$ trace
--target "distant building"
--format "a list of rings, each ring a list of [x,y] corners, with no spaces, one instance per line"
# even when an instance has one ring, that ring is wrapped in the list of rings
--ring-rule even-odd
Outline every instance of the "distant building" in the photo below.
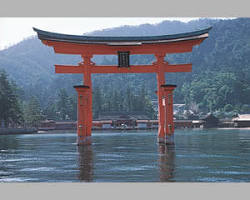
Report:
[[[142,129],[151,128],[152,124],[151,120],[136,120],[137,128]],[[158,124],[158,121],[157,122]]]
[[[192,128],[192,120],[174,120],[174,124],[175,128]]]
[[[108,112],[100,113],[98,118],[97,120],[103,121],[107,120],[111,120],[112,122],[112,126],[115,127],[120,127],[124,126],[131,127],[135,127],[136,125],[136,120],[141,119],[145,120],[149,118],[143,113],[139,112],[124,112],[120,111],[122,112]]]
[[[179,113],[183,113],[185,109],[185,104],[173,104],[173,110],[174,114]],[[154,100],[151,100],[152,105],[155,112],[158,113],[158,100],[156,99],[152,99]]]
[[[155,99],[151,100],[152,105],[155,112],[158,113],[158,99]]]
[[[192,128],[203,128],[204,126],[204,121],[202,120],[192,120]]]
[[[141,129],[154,129],[158,128],[158,120],[136,120],[136,124],[137,124],[136,128]]]
[[[242,114],[244,115],[239,115],[239,116],[231,120],[234,122],[234,126],[237,127],[250,127],[250,114]]]
[[[104,129],[108,129],[112,128],[112,120],[103,120],[98,122],[101,124],[100,128]],[[93,124],[94,125],[97,121],[94,121]]]
[[[75,121],[59,121],[49,120],[45,120],[41,122],[39,128],[37,129],[46,131],[51,130],[72,130],[76,129],[77,122]]]
[[[97,119],[98,120],[109,120],[122,119],[120,118],[127,119],[149,119],[145,113],[141,112],[135,112],[137,111],[131,112],[120,111],[118,112],[107,112],[99,113],[99,115]]]
[[[175,114],[180,113],[184,113],[185,108],[185,104],[173,104],[173,113]]]
[[[57,121],[55,124],[55,129],[58,130],[75,130],[77,127],[77,122],[75,121]]]
[[[48,119],[43,121],[42,122],[41,120],[40,125],[38,129],[41,130],[46,130],[44,131],[51,130],[55,130],[56,122],[54,120],[50,120]]]
[[[205,127],[203,128],[213,128],[218,127],[219,123],[219,119],[212,114],[210,112],[209,114],[202,118],[202,119],[204,122],[203,126]]]

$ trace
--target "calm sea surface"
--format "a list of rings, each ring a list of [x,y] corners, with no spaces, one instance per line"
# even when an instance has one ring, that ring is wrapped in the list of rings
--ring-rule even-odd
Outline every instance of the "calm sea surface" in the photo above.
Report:
[[[4,135],[0,136],[0,182],[108,182],[250,182],[250,130],[221,130],[213,129],[209,130],[176,130],[175,135],[175,146],[167,147],[157,144],[157,131],[147,132],[143,131],[105,132],[96,132],[92,133],[92,145],[78,148],[76,144],[76,133],[21,135]]]

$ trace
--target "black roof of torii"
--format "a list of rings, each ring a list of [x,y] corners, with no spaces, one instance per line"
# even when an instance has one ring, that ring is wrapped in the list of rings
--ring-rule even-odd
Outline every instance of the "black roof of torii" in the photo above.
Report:
[[[44,40],[56,41],[65,42],[77,43],[90,44],[97,44],[118,45],[138,45],[142,44],[163,43],[181,41],[197,39],[202,38],[206,38],[208,37],[208,33],[211,29],[213,27],[209,27],[209,28],[191,32],[176,34],[167,35],[153,36],[123,36],[119,37],[107,36],[93,36],[75,35],[63,34],[51,32],[44,31],[36,28],[33,28],[34,31],[37,32],[38,36],[39,39]]]

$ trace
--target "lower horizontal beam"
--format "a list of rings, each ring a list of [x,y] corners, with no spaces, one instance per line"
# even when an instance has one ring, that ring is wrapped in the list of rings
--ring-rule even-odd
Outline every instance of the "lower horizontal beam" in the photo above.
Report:
[[[192,70],[192,64],[181,64],[179,65],[168,65],[164,68],[164,72],[191,72]]]
[[[156,65],[133,65],[128,68],[124,67],[112,66],[97,66],[95,65],[90,67],[90,73],[157,73],[158,71],[158,66]],[[84,67],[86,66],[79,66],[59,65],[55,65],[55,72],[58,73],[84,73]],[[192,70],[192,64],[191,64],[169,65],[167,63],[164,67],[164,72],[191,72]]]
[[[149,65],[139,65],[135,66],[131,66],[127,68],[127,67],[109,66],[95,66],[91,67],[91,73],[152,73],[157,72],[157,66]]]
[[[84,69],[82,67],[76,66],[71,66],[59,65],[55,65],[55,73],[84,73]]]

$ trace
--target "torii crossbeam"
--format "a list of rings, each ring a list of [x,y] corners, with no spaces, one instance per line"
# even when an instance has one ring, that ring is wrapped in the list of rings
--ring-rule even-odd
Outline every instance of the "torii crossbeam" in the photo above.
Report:
[[[52,46],[54,49],[55,53],[81,55],[83,61],[76,66],[66,65],[55,65],[55,73],[76,73],[83,74],[84,78],[84,85],[78,86],[74,86],[78,93],[78,119],[77,128],[78,138],[77,142],[79,145],[89,143],[91,134],[92,122],[92,87],[91,74],[96,73],[155,73],[157,77],[159,121],[158,136],[158,141],[162,143],[173,143],[174,130],[173,117],[173,99],[172,95],[175,85],[165,85],[165,73],[170,72],[192,72],[192,64],[186,64],[172,65],[165,61],[164,58],[166,54],[177,53],[192,52],[193,46],[198,45],[205,39],[208,37],[208,33],[211,28],[210,26],[209,28],[197,31],[186,33],[170,35],[154,36],[128,37],[109,37],[83,36],[71,35],[48,32],[33,28],[38,35],[38,37],[45,45]],[[93,63],[91,59],[95,55],[119,55],[119,66],[99,66]],[[152,54],[156,56],[156,61],[150,65],[129,65],[129,55],[133,54]]]

